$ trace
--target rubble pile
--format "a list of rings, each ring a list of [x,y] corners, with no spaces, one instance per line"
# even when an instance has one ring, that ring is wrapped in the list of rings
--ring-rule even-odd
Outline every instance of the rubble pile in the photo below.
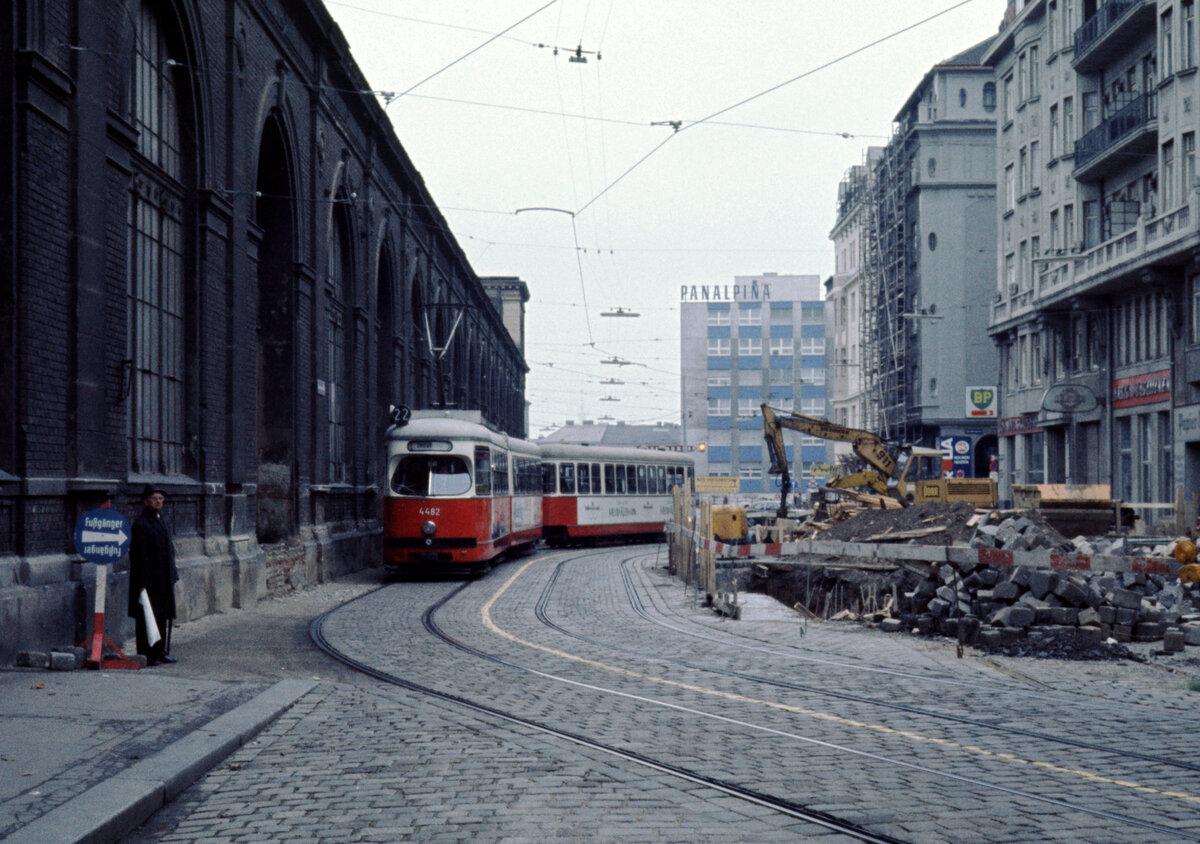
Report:
[[[1081,633],[1097,641],[1136,642],[1163,642],[1166,652],[1182,651],[1185,644],[1200,645],[1200,595],[1167,576],[1116,572],[1092,574],[1018,566],[1009,571],[969,563],[945,564],[932,568],[930,574],[901,596],[899,613],[902,622],[921,632],[939,632],[992,651],[1010,648],[1022,640]],[[1047,532],[1025,515],[1016,515],[992,525],[981,519],[969,543],[971,547],[1011,550],[1051,549],[1084,554],[1122,555],[1130,553],[1124,538],[1110,540],[1079,537],[1070,542]],[[1142,552],[1155,556],[1170,556],[1173,543]]]
[[[1182,585],[1177,577],[1119,572],[1086,572],[1036,567],[1001,568],[967,562],[933,564],[908,560],[889,562],[879,554],[868,560],[842,560],[839,564],[755,573],[759,589],[812,618],[863,620],[887,632],[902,631],[946,635],[986,651],[1010,655],[1080,659],[1134,659],[1122,642],[1160,642],[1165,653],[1184,651],[1185,644],[1200,645],[1200,587]],[[929,503],[896,510],[863,509],[801,524],[796,537],[859,543],[940,545],[1012,551],[1045,551],[1088,555],[1169,557],[1174,549],[1174,541],[1150,548],[1121,537],[1063,537],[1035,510],[1005,511],[977,510],[970,505]]]

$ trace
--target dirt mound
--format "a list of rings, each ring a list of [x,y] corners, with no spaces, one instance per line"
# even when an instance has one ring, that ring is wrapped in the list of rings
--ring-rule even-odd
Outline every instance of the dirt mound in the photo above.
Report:
[[[817,539],[850,542],[885,542],[895,535],[895,540],[924,545],[968,545],[977,534],[979,525],[998,524],[1005,519],[1019,517],[1030,523],[1025,529],[1033,528],[1033,535],[1042,537],[1041,547],[1066,547],[1069,541],[1048,524],[1040,512],[1035,510],[991,512],[986,519],[973,505],[961,502],[952,504],[930,502],[894,510],[864,508],[836,523],[819,525],[813,537]],[[923,534],[908,537],[906,533]]]
[[[940,527],[945,529],[911,540],[921,545],[966,545],[970,540],[975,530],[966,524],[975,514],[975,507],[966,503],[947,504],[931,502],[894,510],[864,509],[818,533],[817,539],[851,542],[865,542],[876,536],[926,530]]]
[[[1139,656],[1120,644],[1107,644],[1078,629],[1061,629],[1057,630],[1031,630],[1026,638],[1009,643],[990,647],[981,641],[975,643],[975,647],[988,653],[1014,657],[1029,657],[1043,659],[1058,659],[1084,661],[1109,661],[1126,660],[1143,661]]]

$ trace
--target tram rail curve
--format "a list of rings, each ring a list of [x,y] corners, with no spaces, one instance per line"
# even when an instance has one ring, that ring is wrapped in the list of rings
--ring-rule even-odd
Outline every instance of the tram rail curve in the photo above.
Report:
[[[805,807],[791,800],[744,787],[731,782],[591,739],[581,734],[523,716],[520,712],[501,710],[482,701],[434,689],[362,663],[332,646],[320,632],[324,616],[312,623],[311,634],[319,647],[342,663],[381,680],[517,724],[675,776],[772,809],[790,817],[806,820],[866,841],[895,841],[853,822]],[[1129,825],[1190,840],[1200,840],[1200,836],[1115,811],[1107,811],[926,766],[845,747],[838,748],[846,752],[976,786]],[[989,722],[893,704],[892,709],[1040,740],[1050,741],[1193,771],[1197,766],[1166,758],[1130,752],[1033,731],[1000,727]],[[434,616],[471,584],[464,583],[424,610],[421,623],[429,634],[474,657],[557,681],[564,678],[486,652],[460,640],[441,629]],[[540,623],[570,637],[613,651],[618,648],[566,630],[549,619],[545,609],[561,572],[569,564],[592,555],[584,553],[559,562],[538,599],[536,613]],[[648,621],[655,621],[640,601],[629,574],[630,557],[621,561],[621,569],[632,608]],[[742,673],[744,679],[808,693],[828,694],[828,690],[777,681]],[[887,703],[863,696],[845,695],[845,699],[880,706]],[[692,670],[712,672],[681,660],[665,661]],[[600,686],[590,686],[598,691],[623,694]],[[721,720],[732,720],[723,716],[707,714]],[[742,726],[755,727],[748,722],[739,721]],[[706,713],[688,709],[699,716]]]
[[[883,844],[904,844],[903,840],[873,832],[853,822],[803,806],[795,802],[760,792],[623,749],[511,712],[505,711],[480,701],[432,688],[371,666],[336,648],[325,638],[322,628],[327,617],[366,596],[360,596],[339,607],[335,607],[315,619],[310,626],[310,636],[318,647],[337,662],[386,683],[479,713],[624,760],[719,792],[774,811],[782,815],[808,822],[862,841]],[[439,628],[433,620],[434,613],[472,584],[466,581],[425,610],[422,618],[425,628],[433,635],[457,648],[480,658],[522,670],[527,668],[487,653],[454,639]]]

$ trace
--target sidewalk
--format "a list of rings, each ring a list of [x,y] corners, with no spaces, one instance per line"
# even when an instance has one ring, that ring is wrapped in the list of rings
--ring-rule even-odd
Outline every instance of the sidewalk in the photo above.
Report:
[[[0,673],[0,838],[9,842],[108,842],[131,830],[273,720],[315,685],[312,681],[284,680],[268,687],[255,683],[230,684],[177,677],[151,671],[92,671],[56,672],[28,669],[6,669]]]
[[[122,837],[261,730],[322,681],[341,679],[307,637],[307,623],[318,614],[380,584],[379,572],[368,571],[242,610],[204,618],[177,627],[172,650],[181,659],[177,664],[136,670],[90,670],[62,671],[0,667],[0,840],[8,844],[50,844],[54,842],[110,842]]]

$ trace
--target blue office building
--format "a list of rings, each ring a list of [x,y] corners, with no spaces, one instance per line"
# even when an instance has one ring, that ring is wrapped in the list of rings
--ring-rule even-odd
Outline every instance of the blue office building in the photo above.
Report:
[[[826,416],[826,340],[824,307],[818,275],[779,275],[770,273],[757,276],[736,276],[732,284],[696,284],[681,288],[681,345],[682,425],[686,445],[696,450],[697,476],[738,478],[737,491],[743,494],[778,494],[778,477],[769,474],[769,457],[764,443],[760,406],[764,401],[777,409]],[[785,435],[792,478],[809,486],[820,481],[831,462],[831,443],[789,432]]]

